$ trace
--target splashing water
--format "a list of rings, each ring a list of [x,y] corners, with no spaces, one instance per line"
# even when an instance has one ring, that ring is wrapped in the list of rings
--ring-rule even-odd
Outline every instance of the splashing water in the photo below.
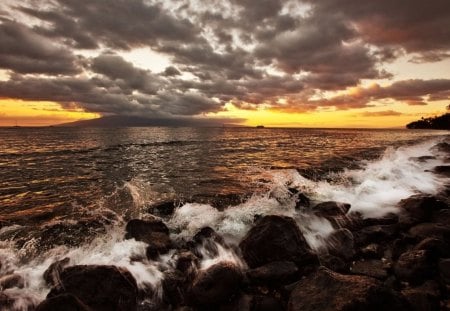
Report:
[[[365,217],[380,217],[387,213],[397,211],[396,205],[400,200],[417,193],[436,194],[448,180],[430,172],[434,167],[443,163],[443,156],[431,148],[438,142],[434,140],[420,144],[396,149],[387,149],[380,159],[363,163],[360,169],[348,170],[332,175],[332,180],[312,181],[302,176],[294,169],[264,171],[264,178],[270,181],[265,184],[267,191],[257,192],[244,203],[220,211],[207,204],[187,203],[177,208],[172,216],[166,222],[174,240],[189,239],[200,229],[206,226],[211,227],[224,237],[229,244],[236,245],[248,231],[257,215],[272,214],[290,216],[296,220],[308,243],[313,250],[318,250],[334,228],[328,220],[295,209],[295,199],[289,191],[290,188],[295,188],[309,196],[313,203],[323,201],[335,201],[351,203],[351,211],[359,212]],[[66,257],[70,258],[70,265],[87,264],[103,264],[120,266],[128,269],[135,278],[140,289],[151,288],[161,297],[161,284],[165,272],[174,269],[174,252],[161,256],[155,261],[146,259],[146,244],[133,240],[124,240],[123,222],[115,220],[116,227],[86,245],[76,248],[61,246],[52,249],[30,260],[25,260],[29,249],[35,247],[35,241],[29,240],[19,251],[15,249],[12,241],[0,242],[0,277],[13,272],[22,276],[26,282],[23,288],[4,289],[4,293],[16,300],[10,310],[26,310],[44,299],[49,290],[42,276],[50,264]],[[230,262],[243,269],[245,264],[235,251],[217,244],[217,254],[212,255],[199,248],[203,258],[198,268],[205,269],[224,260]],[[126,184],[138,206],[143,206],[146,196],[139,193],[139,189]],[[0,229],[0,236],[18,229],[18,225]],[[416,158],[422,156],[435,156],[424,162],[419,162]]]

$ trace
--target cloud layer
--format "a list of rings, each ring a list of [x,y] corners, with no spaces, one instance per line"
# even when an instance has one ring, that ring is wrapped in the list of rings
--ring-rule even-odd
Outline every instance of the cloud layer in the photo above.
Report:
[[[112,115],[144,116],[163,119],[194,116],[221,111],[228,102],[245,109],[254,109],[260,105],[274,109],[289,111],[310,111],[325,107],[343,109],[367,107],[380,100],[401,101],[411,105],[425,105],[432,101],[450,99],[450,79],[392,81],[391,85],[383,87],[377,84],[366,88],[359,86],[362,80],[393,78],[392,74],[383,69],[383,65],[405,55],[415,62],[435,62],[450,57],[450,1],[438,0],[426,2],[416,0],[380,1],[336,0],[313,1],[249,0],[208,1],[116,0],[54,0],[17,2],[6,0],[0,7],[0,68],[8,72],[9,80],[0,81],[0,98],[11,98],[55,101],[66,107],[77,105],[89,111]],[[161,72],[152,72],[125,59],[124,54],[138,48],[147,48],[167,58],[171,64]],[[345,90],[350,87],[357,87],[353,92],[343,95],[323,96],[324,92]],[[385,110],[391,115],[395,111]]]

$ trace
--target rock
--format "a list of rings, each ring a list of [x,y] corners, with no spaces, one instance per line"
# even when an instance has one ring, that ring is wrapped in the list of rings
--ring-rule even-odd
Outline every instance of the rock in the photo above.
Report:
[[[144,220],[138,219],[130,220],[127,224],[125,229],[126,231],[125,238],[130,239],[134,238],[135,240],[144,242],[148,244],[147,251],[147,257],[151,259],[155,259],[161,254],[167,253],[172,247],[172,242],[169,235],[169,230],[162,220],[155,217]]]
[[[182,251],[177,254],[176,265],[176,269],[182,272],[186,272],[187,273],[194,269],[198,266],[198,258],[192,252],[188,251]]]
[[[75,296],[71,294],[62,294],[45,300],[38,305],[35,311],[94,311],[87,306],[80,300]]]
[[[206,255],[210,257],[216,257],[219,253],[219,245],[227,249],[230,248],[229,247],[224,240],[223,237],[216,232],[212,228],[208,227],[204,227],[197,232],[194,236],[192,242],[190,246],[191,249],[197,257],[202,258],[203,254],[201,253],[206,253]]]
[[[326,201],[328,202],[323,202],[318,204],[313,207],[312,207],[311,211],[317,216],[327,218],[337,216],[342,216],[346,214],[349,210],[351,206],[350,204],[346,203],[331,201]]]
[[[442,259],[440,260],[438,265],[439,271],[440,276],[442,280],[445,284],[450,285],[450,259],[446,258],[448,259]]]
[[[279,261],[277,262],[272,262],[251,270],[247,271],[246,275],[250,281],[255,284],[263,284],[274,285],[287,284],[292,282],[297,279],[299,270],[295,263],[288,261]]]
[[[178,204],[180,204],[175,201],[170,200],[166,201],[158,202],[149,207],[148,212],[159,216],[168,216],[172,215],[175,209],[178,205]]]
[[[363,218],[362,223],[363,221],[363,226],[383,225],[390,225],[397,224],[399,220],[399,216],[393,213],[389,213],[379,218]]]
[[[358,255],[363,258],[366,259],[378,259],[382,258],[384,251],[383,247],[380,244],[372,243],[361,248]]]
[[[310,200],[307,196],[296,189],[294,188],[288,188],[289,193],[294,197],[295,201],[295,209],[297,210],[301,210],[305,208],[310,207]]]
[[[0,290],[3,290],[16,287],[19,288],[23,288],[25,282],[22,276],[18,274],[12,273],[14,274],[11,274],[0,277]]]
[[[61,288],[53,288],[46,298],[51,298],[63,294],[71,294],[77,297],[87,306],[97,311],[107,311],[111,310],[124,311],[136,310],[137,306],[137,296],[138,290],[136,282],[132,275],[125,269],[113,266],[87,265],[65,267],[60,275],[61,283]]]
[[[329,253],[336,256],[343,258],[347,260],[351,259],[355,255],[353,234],[347,229],[339,229],[331,233],[326,241]]]
[[[331,255],[322,255],[318,257],[321,265],[331,270],[336,272],[345,273],[349,271],[350,264],[346,261],[345,261],[338,257]]]
[[[385,280],[388,276],[387,270],[389,267],[384,263],[380,260],[366,260],[364,261],[357,261],[353,263],[350,269],[351,273],[354,274],[363,275],[375,278],[381,280]]]
[[[0,291],[0,310],[13,310],[12,307],[14,303],[14,299],[11,298],[2,291]]]
[[[440,304],[440,295],[439,286],[436,282],[432,281],[428,281],[419,287],[408,288],[401,291],[402,294],[409,303],[412,311],[430,311],[439,310]]]
[[[429,251],[432,255],[433,257],[437,258],[446,257],[450,257],[450,248],[449,244],[444,242],[443,240],[437,238],[429,237],[431,238],[426,238],[424,239],[414,247],[414,250],[425,250]]]
[[[437,158],[434,156],[420,156],[418,157],[410,157],[409,160],[411,160],[419,162],[427,162],[429,160],[433,160]]]
[[[399,258],[397,262],[394,267],[394,272],[397,278],[400,280],[408,282],[414,285],[418,285],[422,283],[427,279],[431,278],[435,273],[435,268],[434,263],[431,256],[429,252],[424,250],[415,250],[403,253]]]
[[[359,311],[370,311],[381,310],[388,311],[392,310],[398,311],[409,310],[408,304],[399,296],[390,290],[386,289],[379,281],[368,277],[356,275],[345,275],[334,272],[322,267],[316,273],[308,276],[304,279],[298,282],[289,299],[288,306],[288,311],[342,311],[346,310]]]
[[[190,305],[207,307],[205,306],[216,306],[221,304],[226,301],[238,291],[242,280],[242,274],[238,267],[231,263],[227,262],[222,262],[212,266],[205,270],[199,272],[189,291],[189,297]]]
[[[398,233],[398,229],[396,225],[375,225],[371,226],[365,227],[358,231],[353,233],[354,239],[356,245],[366,245],[372,243],[385,243],[390,240],[394,238]]]
[[[450,242],[450,228],[446,225],[442,224],[428,223],[422,223],[410,228],[409,233],[410,235],[418,240],[422,240],[426,238],[431,237],[439,239],[446,242]]]
[[[151,237],[152,233],[157,232],[162,233],[169,234],[169,228],[165,225],[163,221],[155,217],[150,219],[145,220],[137,219],[133,219],[128,222],[125,229],[126,231],[125,238],[130,239],[134,238],[138,241],[149,243],[151,242]]]
[[[399,209],[400,209],[399,222],[402,225],[408,227],[422,222],[426,222],[430,220],[433,212],[442,209],[447,208],[447,205],[445,203],[431,195],[415,195],[405,199],[401,200],[398,205]]]
[[[67,257],[65,258],[57,261],[51,264],[46,270],[43,275],[43,277],[46,283],[49,287],[58,287],[61,285],[60,276],[61,273],[65,267],[69,264],[70,260],[71,259]]]
[[[251,228],[239,245],[242,252],[243,257],[251,269],[274,261],[292,261],[298,264],[306,264],[312,262],[316,258],[312,254],[310,249],[293,218],[288,217],[272,215],[265,216],[257,220],[253,228]]]
[[[448,165],[442,165],[440,166],[436,166],[433,171],[437,174],[442,175],[448,177],[450,177],[450,166]]]
[[[450,210],[448,209],[442,209],[444,210],[440,210],[433,213],[431,220],[434,223],[438,223],[446,225],[450,224]]]
[[[412,250],[417,241],[416,239],[410,236],[406,235],[401,235],[401,236],[393,241],[392,245],[387,249],[391,251],[391,258],[395,260],[399,258],[404,252]]]
[[[162,281],[162,300],[168,305],[173,307],[181,305],[185,303],[185,297],[187,292],[190,285],[193,280],[190,276],[180,271],[175,270],[170,272],[165,273],[164,278]]]
[[[253,311],[281,311],[285,310],[282,303],[279,299],[273,297],[267,296],[257,295],[257,296],[252,297],[250,310]]]

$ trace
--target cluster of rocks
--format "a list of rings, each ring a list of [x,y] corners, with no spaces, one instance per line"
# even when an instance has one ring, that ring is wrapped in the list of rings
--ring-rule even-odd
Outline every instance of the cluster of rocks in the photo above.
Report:
[[[209,227],[203,228],[189,241],[182,243],[171,240],[167,226],[158,217],[145,220],[133,219],[126,225],[126,238],[133,238],[148,244],[147,257],[153,259],[174,249],[174,268],[166,271],[162,284],[162,297],[148,300],[156,289],[143,289],[138,287],[134,278],[126,269],[106,265],[70,266],[67,259],[52,264],[42,276],[52,289],[46,299],[36,307],[36,311],[65,310],[248,310],[256,311],[271,310],[387,310],[450,310],[450,211],[448,203],[433,196],[417,195],[399,202],[399,215],[390,214],[378,219],[365,219],[354,213],[349,213],[350,205],[333,202],[325,202],[307,209],[312,213],[327,219],[338,228],[327,238],[327,247],[317,252],[311,250],[294,219],[285,216],[269,215],[257,217],[253,226],[237,246],[228,245],[222,237]],[[206,252],[211,256],[218,252],[219,246],[239,254],[245,262],[244,268],[235,262],[223,261],[201,269],[201,261]],[[11,286],[16,280],[0,279],[1,286]],[[0,304],[7,301],[0,296]],[[301,204],[305,205],[304,197]]]

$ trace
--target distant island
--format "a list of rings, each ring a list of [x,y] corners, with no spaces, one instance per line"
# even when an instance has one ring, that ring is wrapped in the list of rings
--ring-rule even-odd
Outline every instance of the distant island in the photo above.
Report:
[[[433,129],[446,130],[450,130],[450,113],[446,113],[442,115],[434,117],[424,118],[423,117],[419,120],[410,123],[405,126],[409,129]]]

